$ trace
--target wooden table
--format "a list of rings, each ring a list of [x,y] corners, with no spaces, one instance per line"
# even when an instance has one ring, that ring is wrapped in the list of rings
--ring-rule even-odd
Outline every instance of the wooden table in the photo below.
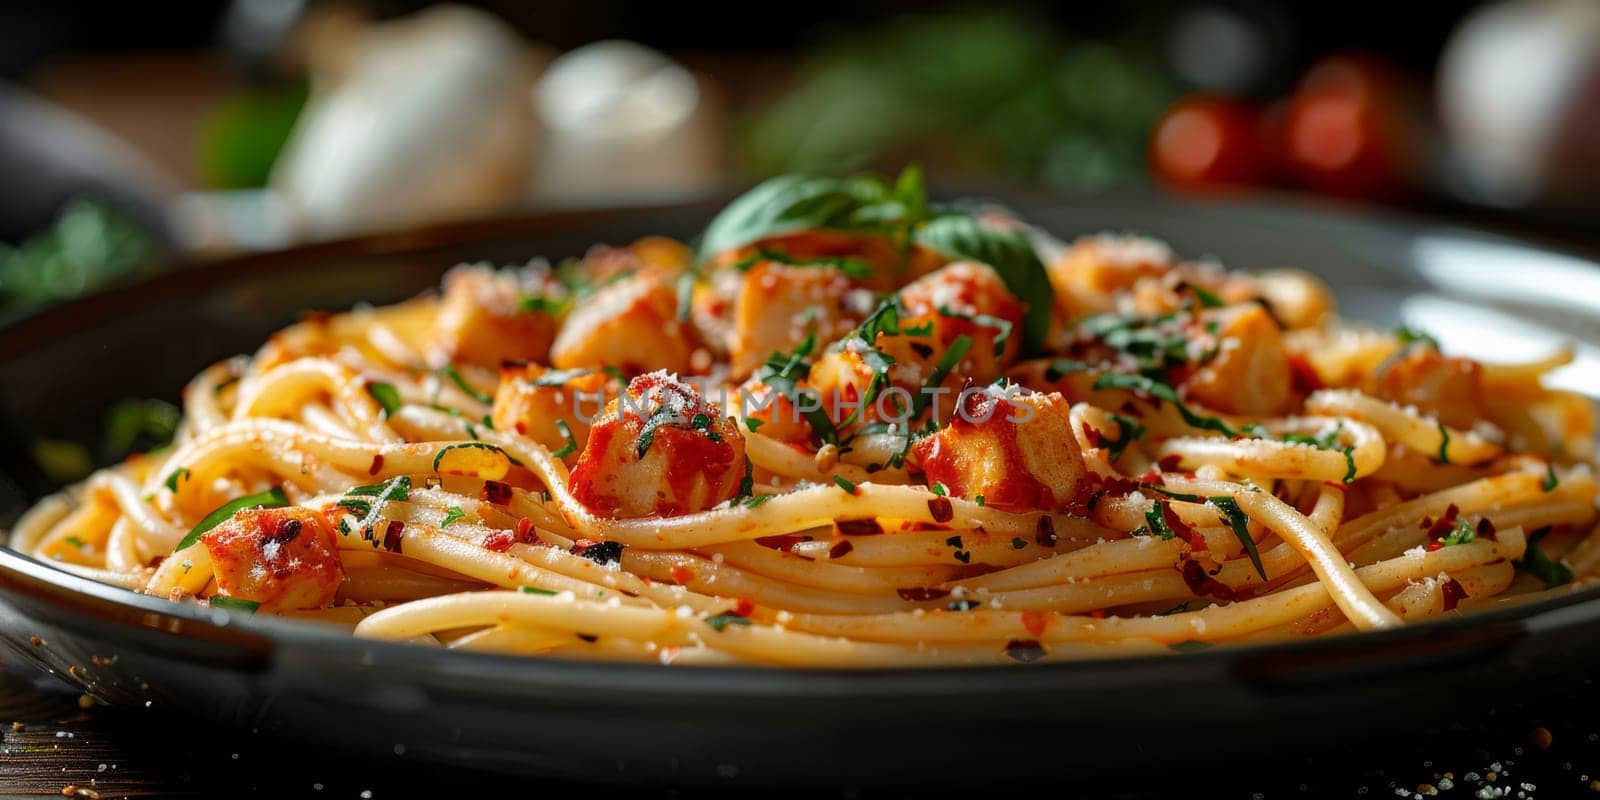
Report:
[[[216,729],[154,709],[93,706],[49,678],[13,665],[0,673],[0,797],[56,797],[113,798],[136,797],[290,797],[341,798],[569,796],[575,794],[653,798],[746,796],[747,792],[717,788],[635,787],[621,790],[457,773],[396,758],[382,763],[352,760],[243,731]],[[1577,686],[1540,710],[1503,706],[1489,725],[1440,731],[1391,731],[1399,737],[1377,746],[1366,742],[1307,756],[1303,761],[1262,763],[1243,752],[1237,764],[1220,764],[1209,774],[1159,775],[1156,762],[1149,775],[1131,776],[1116,786],[1077,787],[1065,775],[1053,785],[1073,796],[1130,799],[1163,797],[1397,797],[1396,789],[1438,788],[1440,798],[1473,798],[1485,786],[1509,789],[1506,798],[1600,797],[1600,705],[1592,684]],[[787,789],[760,795],[852,798],[937,795],[936,788],[912,792],[845,788]],[[1162,784],[1150,791],[1138,782],[1155,779]]]

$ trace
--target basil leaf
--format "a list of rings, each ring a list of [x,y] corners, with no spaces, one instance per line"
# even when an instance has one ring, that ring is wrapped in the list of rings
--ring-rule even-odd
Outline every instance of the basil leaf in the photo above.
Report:
[[[445,366],[439,371],[447,377],[464,393],[481,403],[489,405],[494,404],[492,395],[479,391],[464,378],[454,366]]]
[[[1109,388],[1123,389],[1140,392],[1172,404],[1178,411],[1186,423],[1196,428],[1216,431],[1230,437],[1238,435],[1238,431],[1219,418],[1202,416],[1195,413],[1182,402],[1173,387],[1145,376],[1116,373],[1109,373],[1100,376],[1093,385],[1094,391]]]
[[[1572,570],[1558,560],[1552,560],[1540,549],[1539,544],[1551,531],[1551,527],[1545,527],[1531,533],[1527,538],[1526,548],[1523,559],[1514,562],[1516,568],[1526,571],[1544,581],[1548,589],[1569,583],[1575,578]]]
[[[575,451],[577,448],[576,442],[568,424],[565,419],[556,419],[555,426],[564,438],[565,442],[564,446],[556,451],[552,452],[552,456],[559,458],[563,458]]]
[[[1010,290],[1026,307],[1023,326],[1023,351],[1036,352],[1042,349],[1050,324],[1053,299],[1053,289],[1044,266],[1024,232],[1017,230],[1004,230],[985,225],[969,215],[948,214],[932,219],[913,234],[915,243],[951,257],[969,259],[986,264],[996,271]]]
[[[239,511],[250,509],[279,508],[289,506],[289,501],[280,485],[262,493],[243,496],[222,505],[203,518],[174,548],[175,553],[195,544],[203,534],[230,518]]]
[[[391,384],[383,382],[375,382],[366,384],[366,391],[379,403],[383,410],[386,418],[391,418],[400,410],[402,403],[400,396],[396,388]]]
[[[722,632],[725,627],[729,625],[740,625],[747,626],[753,623],[747,618],[731,612],[726,612],[705,619],[704,622],[717,632]]]
[[[1249,519],[1240,508],[1232,497],[1219,496],[1209,498],[1210,503],[1222,512],[1232,530],[1243,546],[1253,566],[1263,580],[1268,579],[1257,545],[1247,528]]]
[[[246,599],[223,596],[214,596],[208,599],[209,605],[214,608],[222,608],[234,611],[238,611],[249,614],[253,614],[260,608],[261,602]]]
[[[702,261],[723,252],[777,236],[813,229],[856,230],[880,228],[879,224],[856,219],[857,214],[883,197],[883,188],[864,181],[797,174],[789,174],[768,179],[734,200],[715,217],[702,235],[699,254]]]

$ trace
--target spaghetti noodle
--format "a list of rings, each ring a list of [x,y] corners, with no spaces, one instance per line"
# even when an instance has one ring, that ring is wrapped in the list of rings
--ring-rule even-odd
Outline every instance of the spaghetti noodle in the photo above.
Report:
[[[79,574],[163,597],[345,626],[356,635],[432,646],[563,658],[827,666],[1018,662],[1110,656],[1385,628],[1590,585],[1600,570],[1589,402],[1539,383],[1563,358],[1515,367],[1449,356],[1425,333],[1375,331],[1338,319],[1327,287],[1294,270],[1252,276],[1181,259],[1153,239],[1100,234],[1065,245],[1002,214],[929,206],[913,172],[896,183],[787,176],[756,187],[714,219],[696,252],[663,237],[594,251],[559,266],[456,267],[441,293],[390,307],[309,316],[272,337],[257,354],[208,367],[186,387],[184,421],[172,446],[117,464],[38,504],[12,530],[11,546]]]

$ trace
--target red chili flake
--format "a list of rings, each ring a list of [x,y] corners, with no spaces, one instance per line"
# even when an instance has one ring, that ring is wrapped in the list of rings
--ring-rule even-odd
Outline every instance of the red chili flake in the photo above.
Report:
[[[1054,547],[1058,541],[1058,537],[1054,529],[1052,517],[1046,515],[1039,517],[1036,525],[1035,542],[1039,545],[1045,547]]]
[[[1462,584],[1452,577],[1443,584],[1442,591],[1444,609],[1448,611],[1456,608],[1460,600],[1467,599],[1469,596]]]
[[[1485,539],[1491,541],[1497,541],[1497,532],[1495,527],[1491,520],[1486,517],[1481,518],[1476,528],[1476,534],[1477,538]]]
[[[848,540],[842,540],[831,547],[829,551],[829,558],[834,559],[839,558],[853,551],[854,547],[852,542]]]
[[[492,552],[506,552],[515,542],[512,534],[507,531],[494,531],[483,538],[482,546],[486,549]]]
[[[1088,612],[1088,616],[1094,619],[1103,619],[1106,617],[1106,613],[1104,609],[1095,609]]]
[[[537,534],[534,530],[532,520],[526,517],[522,517],[517,521],[516,530],[516,542],[524,544],[532,544],[539,541]]]
[[[671,577],[676,584],[680,585],[686,585],[692,581],[694,577],[693,571],[687,567],[682,565],[673,565],[670,570]]]
[[[575,635],[581,640],[587,643],[594,643],[598,641],[599,636],[591,634],[579,633]]]
[[[872,518],[839,520],[834,524],[839,534],[861,536],[878,535],[883,533],[883,529],[877,520]]]
[[[1433,517],[1431,515],[1423,517],[1419,524],[1419,529],[1426,530],[1432,527],[1434,521]]]
[[[1041,636],[1048,626],[1049,618],[1046,614],[1036,611],[1025,611],[1020,613],[1020,623],[1029,633],[1036,637]]]
[[[1157,461],[1157,465],[1162,472],[1169,472],[1176,471],[1182,461],[1182,456],[1178,454],[1170,454],[1161,458]]]
[[[397,520],[391,520],[387,525],[383,541],[384,549],[394,553],[401,553],[405,527],[404,522]]]
[[[1151,486],[1159,486],[1163,485],[1163,474],[1154,467],[1153,467],[1140,476],[1137,480],[1139,484]]]
[[[772,536],[758,537],[755,541],[762,546],[784,552],[791,552],[794,547],[800,543],[812,541],[813,537],[802,534],[785,534]]]
[[[384,456],[381,454],[375,454],[369,469],[369,475],[376,476],[382,469],[384,462]]]
[[[497,505],[506,505],[512,500],[512,490],[510,486],[499,481],[487,480],[484,485],[479,498],[485,501]]]
[[[1207,545],[1206,541],[1200,533],[1183,521],[1172,508],[1170,503],[1160,503],[1163,520],[1174,534],[1187,542],[1192,549],[1206,549]]]
[[[733,613],[739,616],[749,618],[755,609],[756,605],[754,601],[748,598],[737,598]]]
[[[1224,601],[1231,601],[1239,598],[1239,593],[1226,584],[1219,581],[1209,574],[1196,560],[1185,560],[1181,568],[1182,578],[1191,592],[1198,596],[1204,596],[1208,595]]]
[[[953,506],[948,497],[935,497],[928,500],[927,504],[930,514],[935,521],[939,523],[945,523],[951,521],[954,515],[953,510]]]
[[[911,602],[922,602],[939,599],[948,596],[951,592],[939,588],[922,587],[900,588],[895,591],[904,600]]]
[[[1084,422],[1081,426],[1086,439],[1092,448],[1098,448],[1102,446],[1103,438],[1099,431],[1092,427],[1088,422]]]
[[[523,421],[519,420],[514,423],[514,428],[517,433],[521,435],[527,435],[527,426]]]
[[[1038,660],[1046,655],[1047,651],[1041,643],[1035,640],[1011,640],[1004,646],[1004,652],[1009,658],[1022,663],[1028,663]]]
[[[300,322],[315,326],[324,325],[332,319],[332,312],[321,310],[306,310],[301,313],[300,318]]]
[[[1428,539],[1435,539],[1448,536],[1456,526],[1459,510],[1454,503],[1447,507],[1445,514],[1429,527],[1427,534]]]

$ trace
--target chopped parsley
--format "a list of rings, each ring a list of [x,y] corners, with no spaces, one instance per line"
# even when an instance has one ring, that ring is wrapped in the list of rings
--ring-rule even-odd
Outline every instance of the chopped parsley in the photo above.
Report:
[[[946,317],[965,320],[978,326],[996,330],[997,334],[994,340],[993,349],[994,356],[1000,359],[1013,332],[1013,324],[1008,320],[988,315],[981,314],[971,315],[955,311],[946,306],[940,305],[937,310],[939,314]]]
[[[976,505],[981,507],[985,505],[986,500],[984,495],[980,494],[974,497],[974,501]]]
[[[1438,460],[1444,464],[1450,464],[1448,449],[1451,438],[1447,429],[1443,422],[1436,420],[1436,425],[1441,437],[1441,441],[1438,451]]]
[[[524,594],[544,596],[554,596],[558,594],[557,592],[537,587],[529,586],[520,586],[519,591]]]
[[[1028,542],[1026,540],[1019,537],[1014,537],[1011,541],[1011,545],[1013,549],[1018,550],[1024,549],[1028,546]]]
[[[857,494],[858,490],[856,484],[841,476],[835,475],[833,480],[837,485],[847,493],[853,495]]]
[[[945,486],[940,482],[935,481],[929,488],[931,492],[937,496],[944,497],[948,495],[948,492]]]
[[[1142,424],[1130,417],[1115,412],[1108,415],[1119,424],[1119,437],[1107,443],[1111,459],[1115,460],[1120,457],[1129,445],[1145,436],[1147,431]]]
[[[1533,575],[1544,581],[1547,589],[1570,583],[1575,578],[1572,570],[1558,560],[1551,560],[1538,545],[1551,531],[1551,527],[1543,527],[1528,535],[1525,553],[1522,560],[1515,562],[1516,567]]]
[[[451,506],[440,524],[440,527],[447,527],[453,523],[462,519],[466,516],[465,512],[458,506]]]
[[[743,421],[748,429],[753,433],[758,431],[765,422],[758,418],[750,417],[746,417]]]
[[[748,509],[753,509],[757,508],[777,495],[765,494],[763,495],[754,495],[744,502],[744,507]]]
[[[1555,471],[1553,463],[1547,463],[1547,467],[1546,474],[1541,484],[1541,487],[1544,493],[1549,493],[1554,491],[1559,485],[1559,478]]]
[[[811,365],[807,358],[816,347],[816,338],[814,334],[808,336],[788,354],[773,353],[762,367],[757,370],[756,378],[797,407],[801,408],[799,382],[809,376]],[[839,442],[838,431],[832,420],[817,402],[817,408],[804,411],[803,415],[820,441],[825,444]]]
[[[178,489],[179,484],[181,480],[188,479],[191,475],[191,471],[185,467],[179,467],[169,474],[163,483],[169,490],[175,493]]]
[[[977,608],[982,605],[980,601],[964,599],[952,601],[946,605],[946,609],[950,611],[964,612]]]
[[[69,535],[64,538],[63,542],[75,548],[81,549],[87,546],[88,542],[75,535]]]
[[[1406,326],[1401,326],[1394,329],[1394,334],[1400,345],[1401,349],[1408,349],[1412,346],[1419,344],[1430,347],[1436,350],[1440,349],[1439,343],[1436,338],[1424,331]]]
[[[476,389],[466,380],[454,366],[446,366],[440,369],[440,373],[447,377],[464,393],[483,404],[493,404],[493,396]]]
[[[212,596],[208,601],[211,607],[224,609],[253,615],[260,607],[260,602],[239,598],[224,596]]]
[[[392,384],[384,382],[371,382],[366,385],[366,391],[379,403],[383,410],[386,419],[392,417],[400,410],[402,403],[398,390]]]
[[[552,456],[559,458],[563,458],[575,451],[577,447],[575,439],[566,420],[561,418],[557,418],[554,423],[559,433],[563,436],[565,443],[563,447],[556,451],[552,452]]]
[[[1450,532],[1444,536],[1437,538],[1438,542],[1445,546],[1451,546],[1470,543],[1476,540],[1476,534],[1473,526],[1463,520],[1458,520]]]
[[[256,494],[240,497],[226,503],[206,515],[174,548],[174,552],[178,552],[197,543],[202,535],[242,510],[285,507],[289,505],[288,499],[281,486],[276,486],[269,490]]]
[[[1264,580],[1268,579],[1257,545],[1248,529],[1249,518],[1239,507],[1234,498],[1226,496],[1210,497],[1209,502],[1222,512],[1229,526],[1244,548],[1252,564],[1260,577]]]
[[[512,459],[499,447],[488,443],[474,441],[472,442],[461,442],[445,446],[436,452],[432,465],[433,472],[439,472],[444,457],[449,451],[472,448],[492,451],[506,457],[514,463],[519,463]]]
[[[1109,373],[1100,376],[1093,385],[1094,390],[1112,388],[1129,390],[1142,393],[1171,404],[1175,407],[1186,423],[1196,428],[1215,431],[1231,437],[1238,435],[1239,431],[1219,418],[1199,415],[1190,410],[1179,398],[1175,389],[1167,384],[1142,375],[1135,375],[1116,373]]]
[[[1045,371],[1044,376],[1047,381],[1056,382],[1067,374],[1092,370],[1094,366],[1086,362],[1070,359],[1057,359],[1052,361]]]
[[[752,624],[751,620],[738,614],[731,612],[725,612],[705,619],[706,624],[714,630],[721,633],[727,625],[738,625],[747,626]]]
[[[972,341],[966,334],[960,334],[955,338],[934,368],[924,384],[924,389],[934,389],[941,385],[952,370],[969,351]],[[919,417],[924,411],[934,395],[932,391],[921,391],[913,400],[911,418]]]

